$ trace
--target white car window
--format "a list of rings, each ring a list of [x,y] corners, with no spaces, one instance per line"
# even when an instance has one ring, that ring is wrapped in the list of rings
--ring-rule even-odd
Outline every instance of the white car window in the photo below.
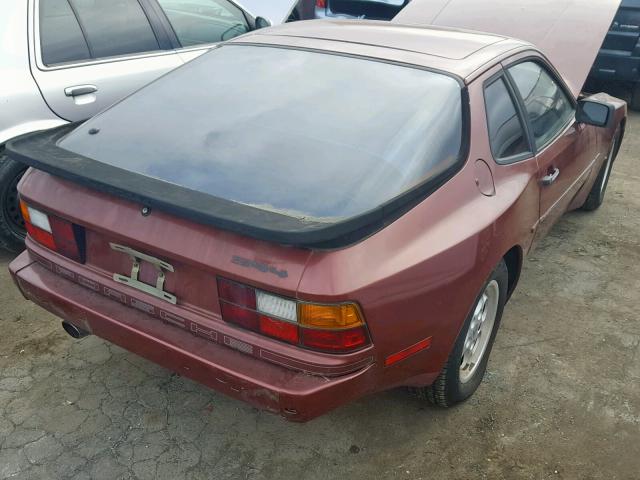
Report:
[[[226,0],[158,0],[172,26],[180,44],[184,47],[221,42],[247,32],[249,28],[246,19],[242,10]]]
[[[144,12],[137,0],[40,0],[40,39],[43,64],[52,65],[159,50],[159,44]]]
[[[158,50],[160,47],[147,17],[137,0],[69,0],[70,4],[74,11],[86,36],[87,41],[92,58],[102,58]]]
[[[53,65],[63,63],[86,60],[91,58],[89,49],[79,24],[67,0],[42,0],[40,6],[40,37],[42,58],[45,65]]]

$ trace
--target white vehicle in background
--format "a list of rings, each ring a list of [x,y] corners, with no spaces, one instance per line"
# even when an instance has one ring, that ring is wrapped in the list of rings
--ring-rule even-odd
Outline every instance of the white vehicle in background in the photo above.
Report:
[[[262,3],[252,0],[246,2],[255,5],[249,10],[230,0],[0,0],[0,246],[15,252],[23,249],[24,225],[20,213],[16,186],[27,167],[8,159],[4,154],[4,144],[19,135],[58,126],[65,123],[85,120],[163,74],[200,55],[216,44],[255,29],[285,21],[292,13],[297,0],[277,0]],[[263,8],[265,12],[263,17],[249,13]]]
[[[411,0],[316,0],[315,11],[316,18],[336,18],[386,20],[390,20],[398,14]]]

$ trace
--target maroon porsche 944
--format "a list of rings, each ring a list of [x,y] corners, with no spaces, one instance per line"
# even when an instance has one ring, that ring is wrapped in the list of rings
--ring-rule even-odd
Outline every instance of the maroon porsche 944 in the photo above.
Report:
[[[564,213],[573,209],[595,210],[602,204],[614,161],[625,131],[626,103],[604,94],[583,95],[582,87],[619,4],[617,0],[559,0],[552,2],[513,0],[414,0],[392,21],[311,21],[258,30],[232,40],[163,77],[86,122],[20,137],[7,146],[9,156],[32,167],[19,184],[22,211],[28,231],[27,250],[11,263],[10,271],[24,296],[64,319],[63,326],[74,337],[94,334],[205,385],[294,421],[305,421],[369,393],[406,385],[441,407],[453,405],[470,397],[482,380],[505,305],[517,285],[523,259]]]

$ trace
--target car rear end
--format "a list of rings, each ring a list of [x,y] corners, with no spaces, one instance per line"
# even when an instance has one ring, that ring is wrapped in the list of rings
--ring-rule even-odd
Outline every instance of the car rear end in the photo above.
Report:
[[[428,222],[440,223],[438,209],[420,213],[414,208],[460,171],[466,161],[463,90],[459,79],[449,74],[348,55],[240,43],[218,48],[153,83],[85,123],[24,136],[8,145],[11,156],[32,166],[20,184],[21,208],[28,229],[27,250],[11,264],[11,271],[23,294],[84,332],[94,334],[204,384],[295,421],[304,421],[366,394],[401,385],[429,384],[437,375],[448,353],[456,323],[466,316],[467,302],[459,302],[424,321],[424,312],[441,303],[451,283],[441,266],[408,254],[416,234],[428,236]],[[467,271],[474,258],[454,254],[460,271]],[[321,104],[309,92],[322,88],[326,93]],[[471,276],[462,291],[476,295]],[[211,88],[210,71],[216,72],[216,88]],[[356,92],[348,88],[354,81],[361,86]],[[433,243],[434,255],[443,246]]]
[[[411,0],[316,0],[316,18],[354,18],[380,20],[391,20]]]
[[[22,206],[29,234],[26,251],[10,265],[15,280],[24,295],[84,332],[92,333],[181,374],[230,395],[293,420],[308,420],[371,389],[370,369],[373,362],[373,349],[360,305],[344,299],[318,304],[298,300],[296,291],[310,251],[281,247],[204,227],[156,211],[145,216],[137,205],[86,189],[33,169],[26,175],[20,187]]]

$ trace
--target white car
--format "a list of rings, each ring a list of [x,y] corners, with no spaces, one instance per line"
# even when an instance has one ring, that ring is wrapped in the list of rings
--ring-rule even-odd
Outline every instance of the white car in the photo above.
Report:
[[[263,3],[253,0],[247,0],[245,9],[233,0],[0,0],[0,247],[15,251],[23,250],[24,225],[20,214],[16,186],[27,167],[7,159],[2,145],[21,134],[58,126],[68,122],[85,120],[163,74],[200,55],[213,45],[258,28],[287,21],[297,0],[275,0]],[[250,12],[261,10],[261,17]]]

